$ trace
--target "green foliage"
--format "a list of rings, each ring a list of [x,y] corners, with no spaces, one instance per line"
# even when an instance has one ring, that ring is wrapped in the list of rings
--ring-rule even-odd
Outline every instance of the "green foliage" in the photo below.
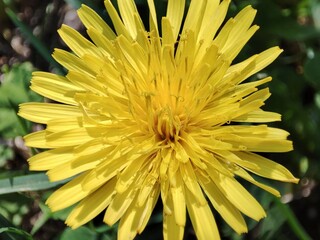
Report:
[[[81,239],[96,240],[97,238],[97,234],[95,231],[88,229],[90,228],[85,227],[81,227],[75,230],[68,229],[64,231],[60,238],[60,240],[77,240],[83,238]]]
[[[10,70],[7,66],[3,66],[1,70],[4,72],[3,77],[3,81],[0,86],[0,135],[5,138],[11,138],[17,136],[22,136],[29,132],[31,125],[17,116],[18,106],[21,103],[31,101],[41,101],[42,98],[38,95],[37,95],[29,89],[31,76],[32,71],[34,70],[32,64],[28,62],[25,63],[14,65]]]
[[[0,214],[4,217],[12,222],[12,226],[17,226],[21,224],[23,219],[23,216],[27,214],[29,210],[28,206],[32,201],[31,199],[25,196],[18,193],[14,193],[12,194],[2,195],[0,199]]]

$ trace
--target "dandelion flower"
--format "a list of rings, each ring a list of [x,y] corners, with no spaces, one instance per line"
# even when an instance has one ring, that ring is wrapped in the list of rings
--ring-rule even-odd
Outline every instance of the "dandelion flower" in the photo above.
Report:
[[[46,125],[44,130],[29,134],[24,138],[29,147],[48,149],[28,159],[31,171],[46,171],[50,181],[72,179],[49,197],[47,204],[54,211],[75,205],[65,222],[74,229],[86,223],[105,210],[104,223],[112,225],[119,221],[118,239],[132,239],[145,228],[157,201],[161,199],[163,206],[163,239],[182,239],[188,213],[198,239],[219,239],[219,233],[211,209],[212,205],[226,222],[239,234],[248,231],[242,214],[257,221],[266,216],[264,209],[259,204],[237,180],[241,178],[279,197],[278,190],[254,180],[254,175],[280,181],[297,183],[297,179],[282,165],[259,155],[264,152],[284,152],[292,150],[292,142],[287,139],[288,133],[283,130],[266,126],[267,122],[280,121],[280,114],[265,111],[261,108],[270,95],[267,87],[257,88],[271,80],[270,77],[254,81],[245,81],[275,60],[282,51],[277,47],[270,48],[241,62],[233,63],[235,58],[259,27],[252,25],[256,12],[250,5],[223,25],[230,1],[206,0],[191,1],[183,23],[185,8],[185,0],[169,0],[166,14],[158,25],[154,0],[148,0],[149,12],[149,31],[145,28],[133,0],[118,0],[119,14],[110,0],[105,0],[105,7],[113,23],[112,29],[91,9],[84,5],[78,10],[78,14],[87,31],[90,41],[68,26],[62,26],[58,33],[73,53],[56,48],[52,57],[69,71],[66,77],[44,72],[33,72],[31,89],[45,97],[51,99],[54,103],[23,103],[18,114],[27,120]]]

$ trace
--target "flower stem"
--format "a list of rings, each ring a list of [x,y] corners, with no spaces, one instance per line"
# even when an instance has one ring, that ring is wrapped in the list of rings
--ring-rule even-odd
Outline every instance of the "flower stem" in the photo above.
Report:
[[[312,240],[312,239],[299,222],[292,210],[288,205],[284,204],[277,198],[276,197],[274,202],[277,204],[279,210],[283,211],[282,212],[286,217],[289,225],[292,230],[300,240]]]

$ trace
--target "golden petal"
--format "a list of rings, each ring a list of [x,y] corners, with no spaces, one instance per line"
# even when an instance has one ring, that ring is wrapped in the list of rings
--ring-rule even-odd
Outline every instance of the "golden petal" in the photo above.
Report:
[[[184,15],[185,4],[185,0],[169,0],[168,3],[167,11],[166,15],[168,19],[170,24],[172,27],[172,31],[173,41],[177,41],[176,40],[180,31],[182,19]]]
[[[46,130],[42,130],[42,131],[35,132],[27,135],[25,136],[24,137],[25,142],[26,146],[30,147],[39,148],[54,148],[50,146],[49,146],[46,141],[46,137],[48,133]],[[50,135],[50,132],[49,133]]]
[[[31,102],[29,103],[24,103],[20,105],[20,110],[18,114],[22,117],[29,120],[34,122],[46,124],[49,121],[53,119],[60,119],[74,117],[80,117],[83,115],[79,108],[80,107],[74,106],[66,105],[50,103],[45,103]]]
[[[156,10],[154,2],[154,0],[147,0],[150,13],[149,19],[150,31],[151,32],[155,32],[153,33],[158,34],[159,31],[158,30],[157,17]]]
[[[234,205],[230,203],[230,202],[213,182],[209,179],[204,178],[201,174],[197,174],[198,177],[202,188],[214,207],[217,211],[222,217],[238,234],[245,233],[248,231],[245,221],[240,212]]]
[[[86,54],[93,55],[93,56],[102,57],[100,52],[94,44],[85,38],[78,32],[70,27],[66,25],[62,25],[62,26],[58,31],[58,32],[60,36],[63,40],[70,48],[74,53],[80,57],[82,57]]]
[[[87,6],[86,5],[82,5],[80,9],[78,9],[78,15],[81,21],[85,26],[87,29],[92,28],[96,29],[98,31],[104,35],[107,39],[112,40],[116,38],[116,36],[112,29],[106,23],[96,12]]]
[[[52,211],[57,211],[68,207],[80,201],[86,197],[94,191],[96,189],[92,189],[89,191],[84,191],[82,187],[83,180],[84,180],[87,174],[88,173],[84,173],[71,180],[71,181],[61,187],[52,194],[50,196],[45,203],[49,206]]]
[[[221,175],[217,175],[218,179],[213,179],[217,184],[217,185],[220,190],[233,205],[246,215],[255,220],[258,221],[266,216],[265,212],[261,206],[247,191],[244,187],[233,178],[227,177],[220,174]]]
[[[279,197],[281,196],[279,192],[275,189],[267,185],[257,182],[251,175],[241,168],[237,168],[239,169],[234,170],[235,174],[250,182],[266,191],[272,194],[277,197]]]
[[[143,26],[142,19],[141,21],[140,16],[137,10],[135,2],[132,0],[121,0],[123,1],[118,1],[118,4],[121,17],[126,28],[129,32],[132,38],[132,39],[136,39],[138,31],[144,31],[144,27],[143,29],[139,28],[139,27]],[[140,24],[136,24],[135,16],[138,16],[138,22],[140,22]]]
[[[79,145],[94,139],[94,137],[96,137],[101,134],[101,129],[99,128],[78,128],[74,129],[66,130],[65,131],[48,134],[46,136],[47,145],[55,148],[59,147],[72,146],[74,146]]]
[[[186,190],[186,200],[187,208],[193,227],[197,237],[200,240],[215,239],[219,240],[220,238],[219,232],[211,210],[208,204],[199,205],[197,200],[195,196],[190,191]]]
[[[125,25],[123,23],[117,11],[113,5],[110,0],[105,0],[104,3],[107,11],[111,19],[115,29],[118,36],[122,35],[126,37],[127,39],[132,40],[133,38],[133,36],[131,34],[130,29],[127,29]]]
[[[56,167],[70,161],[74,159],[73,148],[74,147],[64,147],[62,148],[58,148],[50,150],[45,151],[37,154],[28,159],[29,166],[30,170],[35,171],[48,170]]]
[[[164,211],[163,214],[163,234],[164,240],[181,240],[183,239],[184,231],[184,227],[180,225],[177,224],[176,221],[175,217],[173,213],[170,213],[170,214]],[[168,199],[166,202],[166,206],[164,206],[164,209],[173,209],[173,201],[171,197],[168,197]]]
[[[259,166],[259,169],[252,169],[248,168],[247,170],[248,170],[260,176],[280,181],[298,183],[299,179],[295,178],[290,172],[290,171],[283,166],[275,162],[254,153],[246,152],[236,152],[235,154],[241,158],[254,163],[258,166]]]
[[[177,174],[173,177],[177,178],[174,180],[176,184],[175,186],[170,187],[171,194],[172,198],[173,208],[173,213],[176,224],[184,227],[186,222],[186,205],[184,185],[181,175],[177,172]]]
[[[82,59],[78,57],[74,54],[60,49],[55,49],[52,55],[53,58],[63,66],[67,69],[70,70],[76,71],[86,75],[87,74],[93,77],[95,77],[97,73],[96,71],[95,73],[95,66],[91,65],[89,65]]]
[[[73,98],[75,93],[84,91],[84,89],[78,85],[75,85],[67,80],[65,77],[50,73],[42,72],[33,72],[31,82],[32,84],[30,88],[34,91],[43,96],[53,100],[59,102],[72,105],[79,105]]]
[[[86,223],[91,220],[108,207],[113,197],[114,191],[114,187],[116,182],[116,178],[113,178],[101,187],[87,197],[82,200],[71,212],[68,216],[66,220],[66,224],[74,229],[75,229]]]
[[[117,222],[121,217],[123,217],[126,212],[132,203],[136,195],[134,194],[136,193],[135,188],[138,187],[134,184],[131,184],[127,190],[125,192],[121,193],[117,193],[110,204],[104,216],[104,220],[103,221],[110,226]]]

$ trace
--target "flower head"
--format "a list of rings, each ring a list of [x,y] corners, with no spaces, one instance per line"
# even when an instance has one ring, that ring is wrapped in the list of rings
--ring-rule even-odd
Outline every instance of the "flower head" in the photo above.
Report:
[[[259,152],[284,152],[292,150],[292,142],[287,140],[288,133],[280,129],[269,127],[263,123],[281,120],[279,114],[261,110],[265,100],[270,96],[268,88],[257,88],[270,81],[270,77],[250,82],[245,80],[271,63],[282,51],[276,46],[236,64],[233,60],[259,27],[252,25],[256,11],[249,6],[221,27],[227,12],[230,0],[191,1],[183,26],[181,25],[185,10],[185,0],[168,0],[167,15],[161,19],[161,28],[158,24],[154,1],[148,0],[150,14],[149,31],[146,30],[133,0],[118,0],[119,14],[109,0],[105,0],[105,6],[114,26],[115,32],[90,8],[84,5],[77,11],[92,41],[87,40],[76,31],[67,26],[62,26],[58,33],[73,52],[56,49],[52,56],[69,71],[65,77],[43,72],[34,72],[31,89],[57,103],[26,103],[21,105],[19,115],[29,120],[46,125],[46,129],[25,136],[26,144],[31,147],[50,149],[29,158],[30,170],[40,171],[46,170],[51,182],[73,177],[70,181],[52,194],[46,202],[54,212],[76,204],[66,221],[69,226],[76,228],[91,220],[101,212],[105,211],[104,222],[111,225],[120,220],[118,238],[123,239],[132,239],[145,228],[157,201],[161,198],[163,205],[163,233],[165,239],[182,239],[188,212],[198,239],[218,239],[219,235],[210,206],[212,205],[228,224],[238,233],[247,232],[247,227],[242,214],[256,220],[265,217],[265,212],[260,205],[234,177],[240,177],[279,197],[279,191],[255,180],[252,174],[285,182],[295,182],[299,181],[284,167],[256,153]]]

